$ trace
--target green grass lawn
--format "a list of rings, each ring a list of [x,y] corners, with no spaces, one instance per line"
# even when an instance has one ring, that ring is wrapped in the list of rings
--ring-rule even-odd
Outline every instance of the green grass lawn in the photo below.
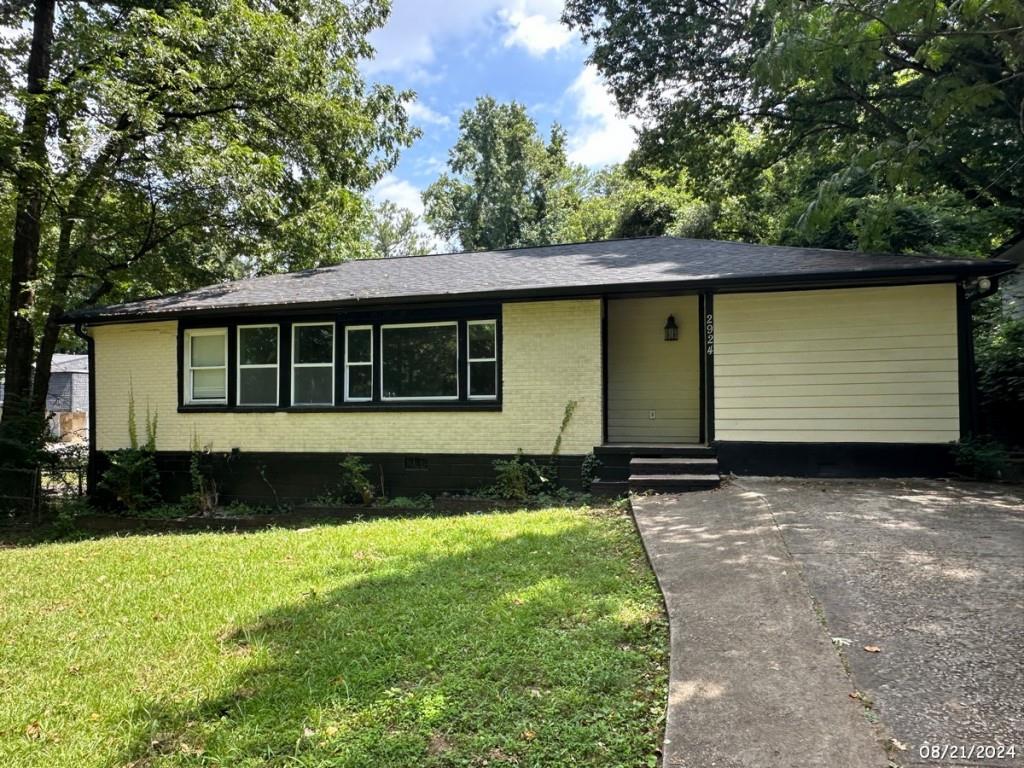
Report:
[[[552,509],[517,513],[375,521],[294,531],[115,538],[0,550],[0,766],[486,766],[653,766],[661,735],[667,675],[667,630],[657,589],[628,516],[582,509]]]

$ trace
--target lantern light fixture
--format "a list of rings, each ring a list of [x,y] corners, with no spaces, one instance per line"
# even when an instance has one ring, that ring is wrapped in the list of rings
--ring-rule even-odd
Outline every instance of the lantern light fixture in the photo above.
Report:
[[[679,329],[673,314],[669,315],[664,327],[664,337],[665,341],[677,341],[679,337]]]

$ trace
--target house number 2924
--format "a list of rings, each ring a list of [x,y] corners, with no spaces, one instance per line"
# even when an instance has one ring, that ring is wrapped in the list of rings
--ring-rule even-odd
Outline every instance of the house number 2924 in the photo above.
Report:
[[[705,320],[705,333],[706,355],[711,357],[714,353],[714,323],[712,313],[707,313]]]

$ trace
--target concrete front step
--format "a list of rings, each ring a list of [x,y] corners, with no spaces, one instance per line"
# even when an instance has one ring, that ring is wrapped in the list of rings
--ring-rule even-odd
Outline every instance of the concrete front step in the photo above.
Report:
[[[633,458],[630,462],[629,468],[631,474],[718,474],[719,467],[717,458],[660,458]]]
[[[675,473],[671,474],[631,474],[628,481],[629,489],[633,491],[657,491],[661,492],[699,490],[717,488],[721,482],[719,474],[690,474]]]

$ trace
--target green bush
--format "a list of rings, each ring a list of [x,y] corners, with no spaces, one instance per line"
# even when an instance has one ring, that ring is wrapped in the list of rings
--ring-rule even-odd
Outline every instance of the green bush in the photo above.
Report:
[[[983,480],[997,480],[1005,478],[1010,466],[1009,455],[1005,446],[997,440],[987,437],[975,437],[961,441],[955,446],[954,453],[957,468],[966,475]]]
[[[102,489],[107,491],[129,512],[136,513],[155,504],[159,499],[159,477],[153,452],[145,449],[129,448],[108,453],[111,465],[104,473],[98,485]]]
[[[362,458],[355,455],[348,455],[339,464],[339,472],[337,480],[331,489],[316,500],[317,503],[326,505],[349,504],[359,504],[370,505],[376,497],[376,489],[370,478],[371,466]]]
[[[584,488],[589,488],[590,484],[598,479],[600,468],[602,464],[594,453],[589,453],[584,457],[581,467],[581,480]]]
[[[197,435],[193,434],[190,458],[190,476],[191,492],[182,498],[181,503],[188,513],[204,516],[212,515],[218,505],[219,495],[216,482],[210,460],[209,452],[202,449]]]
[[[977,368],[978,404],[981,430],[1019,447],[1024,439],[1024,318],[1012,316],[1007,308],[1001,304],[997,297],[979,303],[976,307],[975,355]]]
[[[137,433],[134,397],[132,387],[129,383],[128,420],[129,448],[114,451],[109,454],[111,465],[104,473],[98,484],[100,488],[110,493],[128,511],[134,514],[156,504],[159,500],[159,474],[156,467],[155,457],[158,414],[146,412],[146,442],[140,446]]]
[[[500,459],[493,462],[496,477],[493,486],[489,489],[490,493],[498,498],[521,501],[526,500],[544,491],[550,484],[550,480],[542,469],[533,461],[526,459],[520,451],[514,458],[506,460]]]

